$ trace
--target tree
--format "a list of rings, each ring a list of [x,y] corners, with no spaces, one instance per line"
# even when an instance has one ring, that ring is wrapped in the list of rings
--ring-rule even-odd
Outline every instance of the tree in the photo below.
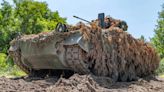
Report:
[[[18,29],[20,32],[28,34],[37,33],[41,32],[42,31],[49,31],[53,30],[58,22],[60,22],[64,23],[65,21],[65,19],[60,17],[58,13],[59,12],[53,12],[49,9],[47,4],[45,3],[47,2],[40,2],[32,0],[14,0],[14,3],[16,7],[15,10],[15,16],[17,17],[19,21],[19,25],[20,25]]]
[[[146,42],[146,40],[144,36],[142,34],[140,38],[140,39],[145,42]]]
[[[2,7],[0,10],[0,51],[6,53],[7,50],[9,46],[8,46],[9,44],[9,40],[10,42],[13,35],[14,37],[14,34],[13,34],[15,30],[14,31],[15,26],[13,12],[12,6],[7,2],[4,0],[3,1],[3,3],[1,3]]]
[[[4,0],[3,1],[1,4],[2,7],[0,7],[0,52],[7,53],[7,49],[9,48],[9,42],[19,34],[17,33],[28,34],[35,34],[44,31],[49,31],[53,30],[58,22],[65,23],[66,19],[59,16],[59,13],[56,11],[54,12],[49,9],[47,3],[45,2],[40,2],[32,0],[13,0],[14,4],[13,7],[11,4]]]
[[[164,59],[164,3],[162,6],[162,10],[163,11],[159,12],[159,17],[158,17],[156,29],[154,30],[155,34],[153,38],[151,40],[155,47],[159,53],[162,59],[163,57]]]

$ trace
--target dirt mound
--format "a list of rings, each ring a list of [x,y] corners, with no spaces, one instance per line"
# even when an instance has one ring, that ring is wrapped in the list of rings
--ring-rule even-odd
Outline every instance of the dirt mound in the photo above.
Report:
[[[164,92],[164,79],[149,77],[142,79],[137,80],[139,81],[125,82],[115,82],[111,79],[107,77],[99,77],[92,75],[82,75],[74,74],[74,75],[67,79],[63,78],[48,78],[42,79],[28,78],[24,78],[10,79],[3,77],[0,78],[0,92]]]
[[[53,86],[50,87],[46,90],[49,92],[55,92],[53,91],[58,90],[60,92],[81,92],[79,91],[84,92],[100,92],[106,89],[101,87],[94,81],[94,79],[90,76],[92,75],[85,75],[81,76],[77,74],[74,75],[68,79],[62,79],[64,78],[59,79],[57,83]]]
[[[29,91],[34,92],[46,92],[46,88],[49,87],[49,86],[54,84],[57,80],[57,78],[50,78],[42,80],[26,79],[22,78],[14,79],[10,79],[3,77],[1,77],[0,80],[0,92],[25,92],[23,91],[27,92],[31,92]]]
[[[62,79],[64,78],[59,79],[57,83],[54,85],[48,88],[47,89],[48,92],[81,92],[164,92],[164,80],[162,79],[150,77],[148,77],[144,79],[139,79],[138,81],[126,82],[115,82],[111,79],[107,77],[98,77],[91,75],[78,75],[76,74],[74,75],[68,79]]]

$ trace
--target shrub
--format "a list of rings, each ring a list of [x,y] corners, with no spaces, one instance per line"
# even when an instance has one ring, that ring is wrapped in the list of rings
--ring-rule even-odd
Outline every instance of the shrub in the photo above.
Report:
[[[160,75],[163,74],[164,74],[164,58],[162,59],[161,59],[159,67],[156,71],[156,73]]]
[[[7,55],[3,53],[0,53],[0,76],[3,76],[10,77],[8,76],[12,77],[25,76],[26,74],[22,71],[15,65],[13,63],[12,59],[7,57]]]
[[[3,53],[0,53],[0,69],[6,68],[7,66],[6,61],[7,55]]]

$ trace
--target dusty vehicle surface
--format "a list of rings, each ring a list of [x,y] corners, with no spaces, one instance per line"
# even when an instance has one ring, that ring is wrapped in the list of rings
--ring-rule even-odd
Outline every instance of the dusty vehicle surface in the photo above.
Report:
[[[158,67],[159,63],[159,58],[154,48],[148,43],[146,43],[141,40],[136,39],[126,32],[127,28],[126,22],[120,20],[116,20],[108,17],[104,17],[101,13],[98,19],[88,24],[79,23],[78,25],[74,26],[68,26],[60,24],[57,26],[56,30],[47,33],[43,33],[28,35],[23,35],[15,39],[11,42],[11,46],[9,50],[9,54],[13,59],[16,64],[24,71],[30,75],[40,75],[45,76],[51,73],[57,74],[61,71],[68,70],[81,74],[93,74],[99,76],[104,76],[109,77],[116,81],[129,81],[137,79],[137,78],[153,74]]]

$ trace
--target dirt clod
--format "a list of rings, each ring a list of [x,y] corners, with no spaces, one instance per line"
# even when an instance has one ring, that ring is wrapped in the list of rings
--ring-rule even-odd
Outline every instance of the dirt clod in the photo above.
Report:
[[[67,79],[63,78],[49,78],[34,80],[33,81],[31,77],[31,81],[27,81],[27,78],[23,78],[11,79],[3,77],[0,78],[0,92],[164,92],[164,79],[163,79],[156,77],[155,78],[149,77],[141,79],[137,80],[139,81],[125,82],[117,82],[111,81],[113,80],[108,77],[99,77],[92,75],[84,75],[74,74],[74,75]]]

